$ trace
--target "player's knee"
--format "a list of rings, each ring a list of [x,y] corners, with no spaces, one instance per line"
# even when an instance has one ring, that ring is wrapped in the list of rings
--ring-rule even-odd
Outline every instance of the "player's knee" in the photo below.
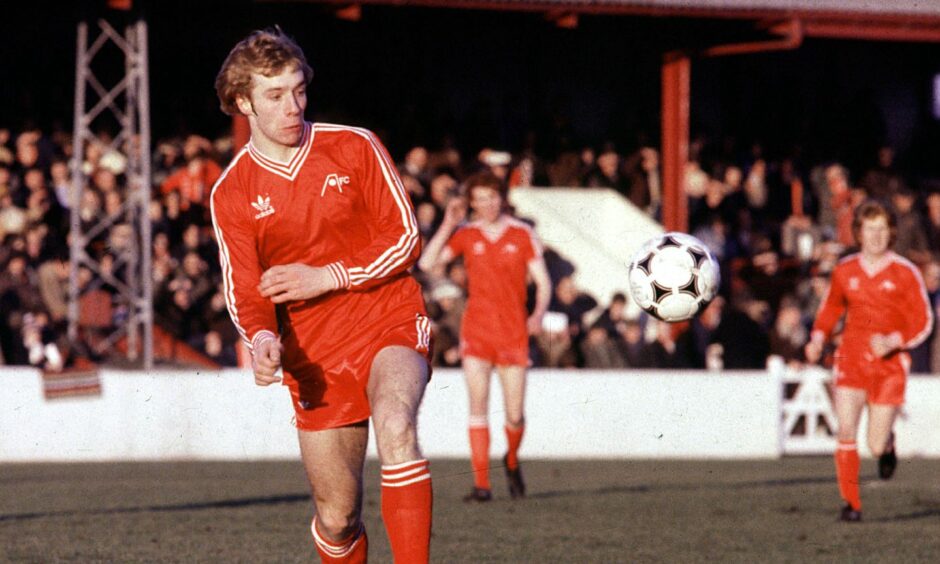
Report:
[[[397,443],[411,441],[415,435],[416,427],[412,416],[399,410],[396,410],[391,412],[382,414],[376,418],[374,416],[374,423],[377,428],[376,433],[386,441]]]
[[[348,537],[358,530],[359,524],[359,517],[358,513],[355,509],[349,510],[318,503],[317,510],[317,526],[321,533],[335,540],[343,539]]]
[[[508,414],[505,421],[505,425],[510,428],[517,429],[523,427],[525,424],[525,417],[521,414]]]
[[[393,464],[410,460],[416,457],[418,452],[417,443],[416,426],[413,418],[407,414],[401,413],[390,413],[373,419],[376,430],[376,443],[380,458],[383,464]]]

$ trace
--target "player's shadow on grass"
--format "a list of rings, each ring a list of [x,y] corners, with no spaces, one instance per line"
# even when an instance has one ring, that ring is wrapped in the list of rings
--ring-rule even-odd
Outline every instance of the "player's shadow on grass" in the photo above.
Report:
[[[573,496],[580,497],[586,495],[595,495],[602,496],[616,494],[647,493],[655,489],[659,489],[646,485],[637,485],[633,486],[612,486],[597,488],[590,490],[578,490],[544,491],[527,493],[526,497],[530,499],[548,499]]]
[[[614,494],[624,494],[647,493],[657,491],[700,491],[707,490],[763,488],[799,486],[804,485],[828,484],[833,481],[830,477],[802,477],[796,478],[776,479],[726,483],[678,484],[644,484],[629,486],[610,486],[588,490],[563,490],[536,492],[529,493],[527,497],[535,499],[545,499],[570,496],[576,496],[593,495],[602,496]]]
[[[940,517],[940,508],[936,508],[932,509],[928,509],[911,513],[901,514],[889,517],[883,517],[875,519],[869,519],[868,522],[881,523],[903,522],[936,517]]]
[[[225,500],[161,505],[150,505],[83,510],[71,510],[5,514],[0,514],[0,522],[22,521],[52,517],[64,517],[79,516],[125,514],[153,512],[196,511],[202,510],[226,508],[236,508],[306,502],[311,500],[310,494],[285,494],[287,495],[266,496]]]

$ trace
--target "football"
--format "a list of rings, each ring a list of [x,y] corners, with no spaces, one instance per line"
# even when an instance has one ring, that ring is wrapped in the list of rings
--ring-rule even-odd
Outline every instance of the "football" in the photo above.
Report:
[[[631,296],[638,306],[656,318],[669,322],[677,322],[690,319],[699,313],[714,297],[719,289],[720,279],[719,265],[704,243],[690,235],[678,232],[668,232],[652,238],[644,243],[632,258],[629,268],[629,286]]]

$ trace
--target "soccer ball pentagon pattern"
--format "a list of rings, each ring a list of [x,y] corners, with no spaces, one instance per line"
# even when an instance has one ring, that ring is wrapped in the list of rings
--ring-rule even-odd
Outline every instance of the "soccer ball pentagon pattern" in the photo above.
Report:
[[[719,265],[703,242],[690,235],[677,232],[668,232],[652,238],[643,244],[633,257],[629,269],[630,294],[638,306],[656,318],[669,322],[677,322],[690,319],[699,313],[716,296],[720,281]]]

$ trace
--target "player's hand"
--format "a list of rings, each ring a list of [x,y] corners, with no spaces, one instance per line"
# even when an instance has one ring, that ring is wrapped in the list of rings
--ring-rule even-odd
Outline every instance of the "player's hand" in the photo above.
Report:
[[[314,267],[297,263],[274,266],[263,273],[258,289],[262,296],[269,299],[276,304],[292,301],[300,301],[314,298],[336,289],[336,282],[334,278],[326,267]]]
[[[804,346],[804,354],[807,362],[813,364],[818,362],[822,355],[823,347],[823,343],[819,341],[811,340]]]
[[[870,347],[873,353],[879,358],[883,358],[901,347],[901,337],[899,333],[892,333],[890,334],[873,334],[870,340]]]
[[[465,198],[457,196],[450,199],[447,203],[445,208],[444,217],[441,224],[450,228],[453,228],[460,224],[467,216],[467,202]]]
[[[533,314],[527,320],[527,328],[529,335],[536,336],[541,335],[543,328],[543,315],[539,315]]]
[[[252,366],[255,378],[256,385],[261,386],[267,386],[281,381],[281,377],[276,374],[281,367],[281,354],[283,347],[279,339],[271,337],[259,339],[252,352]]]

